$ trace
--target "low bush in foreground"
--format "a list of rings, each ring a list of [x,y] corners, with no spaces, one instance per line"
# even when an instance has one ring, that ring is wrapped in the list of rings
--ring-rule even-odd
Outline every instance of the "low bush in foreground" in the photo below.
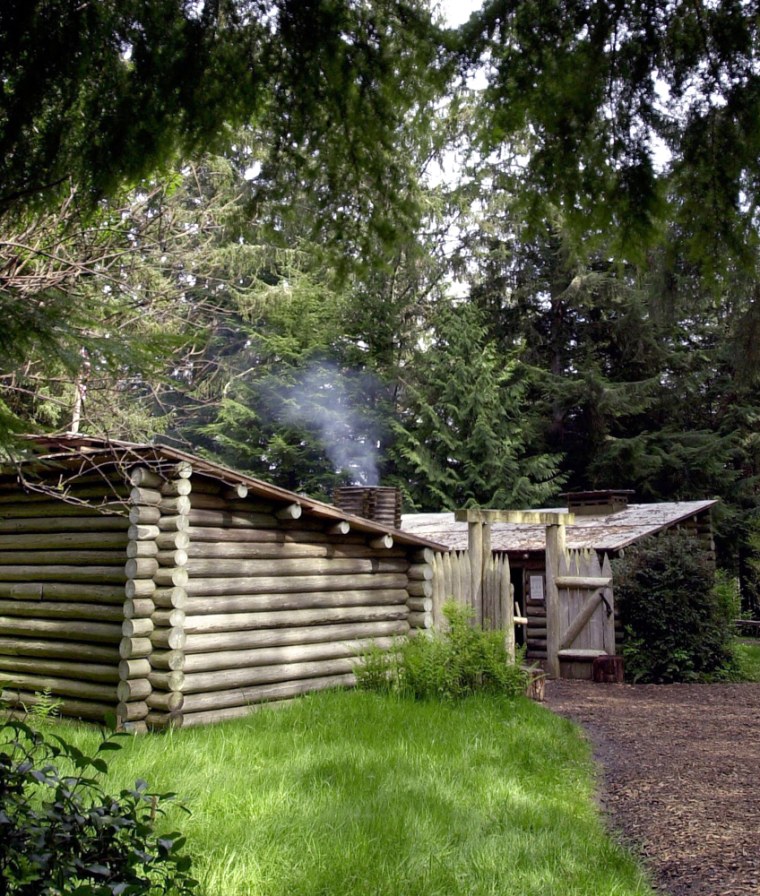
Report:
[[[9,720],[0,724],[0,895],[5,896],[128,896],[168,893],[190,896],[197,882],[190,877],[190,859],[181,853],[184,841],[179,834],[155,835],[155,822],[170,794],[161,797],[147,793],[147,784],[139,779],[132,787],[122,789],[118,797],[110,796],[100,783],[109,771],[103,754],[120,749],[112,734],[102,739],[86,753],[57,734],[44,735],[26,722]]]
[[[180,792],[193,813],[183,824],[202,896],[485,896],[517,894],[521,896],[653,896],[632,859],[605,835],[594,799],[594,776],[587,743],[575,726],[527,700],[481,695],[454,702],[416,701],[357,691],[318,693],[277,709],[263,709],[239,721],[131,739],[110,762],[109,783],[116,789],[138,772],[159,787]],[[92,731],[76,730],[77,742],[82,750],[94,742]]]
[[[504,632],[486,631],[472,624],[472,609],[450,601],[442,609],[448,625],[444,631],[435,631],[399,642],[394,649],[388,651],[375,647],[364,652],[356,671],[358,687],[382,693],[394,693],[419,699],[457,699],[477,693],[485,693],[517,696],[525,692],[527,677],[519,662],[514,662],[506,652]]]

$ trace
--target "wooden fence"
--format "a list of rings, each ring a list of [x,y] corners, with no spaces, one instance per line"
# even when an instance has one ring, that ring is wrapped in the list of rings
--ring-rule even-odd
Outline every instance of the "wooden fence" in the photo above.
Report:
[[[506,631],[508,650],[514,652],[514,612],[509,563],[505,554],[491,554],[485,558],[481,577],[473,573],[473,563],[469,550],[434,554],[433,563],[432,595],[434,624],[437,629],[444,623],[443,606],[447,601],[452,600],[472,608],[474,621],[485,628]]]

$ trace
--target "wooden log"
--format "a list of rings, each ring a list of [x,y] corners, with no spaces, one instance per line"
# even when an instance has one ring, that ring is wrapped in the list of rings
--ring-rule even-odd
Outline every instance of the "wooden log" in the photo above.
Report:
[[[156,559],[161,566],[176,567],[183,567],[187,565],[188,561],[188,555],[185,550],[177,549],[172,550],[161,551],[157,554]]]
[[[126,509],[123,515],[110,515],[94,513],[86,517],[57,518],[47,517],[20,519],[0,519],[0,533],[11,533],[15,534],[36,532],[47,533],[66,532],[64,533],[84,532],[91,533],[103,531],[113,532],[126,530],[128,522]]]
[[[0,654],[7,656],[24,656],[77,661],[99,663],[118,663],[119,659],[118,647],[98,645],[84,642],[48,640],[38,640],[31,638],[0,637]]]
[[[81,620],[33,619],[4,616],[0,618],[0,635],[8,636],[31,637],[39,636],[65,640],[88,641],[104,643],[118,643],[121,636],[121,627],[120,623],[98,622],[92,622]]]
[[[163,551],[180,550],[187,550],[190,545],[190,537],[187,532],[182,532],[175,531],[171,532],[160,532],[157,536],[155,542],[159,550]]]
[[[251,629],[267,629],[281,627],[316,625],[344,622],[368,622],[407,619],[410,614],[405,604],[364,606],[275,611],[195,616],[186,616],[184,630],[187,635],[202,633],[227,632],[239,632]]]
[[[410,597],[407,601],[407,605],[412,612],[419,613],[432,613],[433,607],[433,602],[432,598],[426,597]]]
[[[156,506],[145,506],[141,505],[130,508],[128,517],[130,524],[141,525],[157,525],[161,517],[161,510]]]
[[[54,532],[30,533],[15,535],[4,534],[0,536],[0,550],[36,550],[87,549],[108,550],[118,548],[124,548],[128,543],[126,528],[123,532],[119,531],[75,532]]]
[[[185,496],[190,495],[192,489],[192,485],[190,479],[178,479],[164,482],[161,487],[161,494],[166,497]]]
[[[556,584],[556,579],[559,574],[560,566],[560,558],[564,555],[565,543],[565,527],[558,525],[547,525],[546,530],[546,571],[545,602],[548,634],[547,643],[547,661],[546,670],[548,675],[553,678],[558,678],[560,674],[559,659],[558,654],[561,635],[561,614],[559,590]]]
[[[127,561],[124,567],[125,576],[129,579],[149,579],[153,577],[159,568],[159,564],[156,558],[150,557],[142,557],[138,558],[132,558]]]
[[[197,542],[193,541],[186,552],[191,559],[223,559],[268,560],[318,558],[350,559],[354,558],[370,560],[405,559],[405,551],[398,549],[385,550],[381,554],[366,545],[343,543],[339,545],[324,543],[319,544],[282,542]]]
[[[242,484],[237,484],[235,485],[231,485],[223,490],[222,495],[225,500],[240,500],[244,499],[248,496],[249,490],[247,486]]]
[[[179,628],[155,628],[151,636],[152,647],[167,650],[180,650],[184,648],[186,643],[186,634],[184,630]]]
[[[95,621],[112,622],[120,622],[123,615],[121,606],[111,604],[105,605],[57,601],[30,601],[0,600],[0,613],[8,616],[19,617],[23,619],[79,620],[84,619]]]
[[[127,659],[119,661],[118,670],[118,675],[121,680],[125,680],[141,678],[147,678],[151,672],[151,664],[149,660],[145,658],[139,659]]]
[[[158,524],[160,532],[187,532],[190,528],[190,518],[188,514],[181,514],[170,516],[162,516]]]
[[[127,599],[148,598],[152,598],[156,590],[156,583],[151,579],[135,579],[127,581],[124,587],[124,595]]]
[[[185,611],[181,609],[171,608],[161,609],[155,611],[152,616],[152,620],[155,626],[160,626],[174,628],[181,628],[185,621]]]
[[[153,595],[153,600],[156,607],[182,609],[187,605],[187,594],[184,588],[175,587],[165,588],[156,589]]]
[[[23,504],[25,506],[30,506],[34,504],[48,504],[52,501],[83,501],[87,500],[96,505],[105,500],[111,500],[118,499],[120,503],[127,499],[129,494],[129,488],[124,484],[100,480],[99,484],[80,484],[76,482],[70,482],[65,484],[39,483],[40,490],[34,491],[18,484],[11,491],[3,490],[0,485],[0,506]]]
[[[419,565],[427,565],[432,566],[437,553],[430,548],[423,548],[416,550],[412,553],[411,558],[412,562]]]
[[[126,703],[144,700],[152,693],[152,687],[147,679],[120,680],[117,686],[116,693],[119,702]]]
[[[271,560],[217,559],[210,560],[200,559],[190,559],[187,563],[187,570],[190,576],[194,578],[234,576],[238,578],[249,576],[285,577],[290,576],[311,576],[324,574],[352,576],[356,574],[377,572],[382,573],[405,573],[409,564],[402,558],[376,559],[348,558],[344,559],[322,558],[311,558],[289,559],[280,558]]]
[[[386,534],[376,537],[368,539],[368,544],[374,549],[391,549],[394,543],[393,538],[390,534],[386,533]]]
[[[25,520],[33,520],[37,521],[41,518],[53,520],[62,520],[66,518],[72,518],[93,519],[102,513],[112,513],[127,514],[127,508],[125,502],[117,500],[85,504],[69,503],[61,499],[52,498],[47,501],[41,502],[27,502],[0,506],[0,521],[19,523]]]
[[[209,510],[192,508],[188,514],[190,526],[230,528],[276,528],[279,523],[273,514],[246,512],[227,512],[219,510]]]
[[[99,565],[112,564],[117,567],[124,564],[125,551],[109,551],[74,549],[58,551],[50,549],[42,549],[34,551],[0,551],[0,578],[2,578],[5,565],[28,565],[32,566],[62,564],[92,564]]]
[[[153,576],[153,580],[158,587],[166,588],[167,587],[184,587],[188,584],[189,578],[187,569],[183,567],[159,567]]]
[[[365,638],[398,637],[407,635],[410,629],[405,619],[379,622],[337,624],[262,630],[251,630],[236,632],[232,643],[228,632],[219,633],[187,635],[183,645],[187,659],[192,654],[204,654],[219,651],[228,651],[233,647],[238,650],[345,640],[357,640]],[[156,630],[154,636],[163,630]]]
[[[350,530],[350,524],[347,520],[342,520],[328,527],[327,533],[331,535],[337,535],[342,536],[348,534]]]
[[[146,598],[137,598],[125,600],[123,608],[123,618],[128,619],[151,617],[156,607],[152,599]]]
[[[356,682],[353,673],[344,673],[268,684],[193,695],[186,698],[183,708],[183,719],[188,719],[188,713],[214,712],[235,706],[243,706],[268,700],[276,700],[334,687],[349,686]],[[209,716],[205,720],[210,721]]]
[[[191,541],[193,545],[205,542],[217,543],[232,542],[240,543],[285,544],[296,544],[300,543],[315,544],[333,544],[333,538],[324,532],[302,531],[283,527],[259,529],[255,528],[240,528],[230,529],[225,527],[193,525],[190,529]],[[345,538],[345,543],[364,543],[363,539],[352,536]]]
[[[123,568],[118,566],[42,565],[26,565],[21,566],[11,565],[0,567],[0,576],[4,582],[17,581],[27,582],[32,581],[84,582],[116,582],[125,580]]]
[[[222,651],[203,654],[193,654],[185,657],[183,667],[186,674],[202,672],[211,672],[260,666],[274,665],[351,657],[356,658],[373,644],[383,649],[389,649],[397,643],[396,638],[385,638],[370,638],[309,644],[298,644],[278,647]],[[178,689],[184,687],[184,678],[183,685],[177,685]]]
[[[55,675],[28,674],[17,671],[12,674],[11,682],[4,691],[25,690],[37,693],[48,691],[52,694],[106,702],[116,700],[116,683],[105,683],[65,678]]]
[[[6,598],[40,600],[73,600],[77,602],[121,604],[124,599],[124,587],[120,585],[113,585],[107,586],[71,583],[44,582],[4,583],[0,582],[0,598]]]
[[[408,577],[411,581],[432,581],[433,575],[433,571],[430,565],[424,564],[426,565],[415,565],[409,566],[407,573]]]
[[[103,721],[107,714],[114,712],[115,702],[100,702],[64,697],[57,702],[58,712],[65,717],[99,721]],[[5,692],[11,697],[13,701],[28,708],[40,704],[45,698],[36,693],[23,691]]]
[[[428,581],[410,581],[407,588],[408,594],[412,597],[432,598],[434,589],[433,580]]]
[[[407,582],[406,574],[378,574],[356,574],[351,576],[335,575],[254,577],[236,578],[232,577],[218,578],[193,578],[184,586],[189,596],[200,596],[269,593],[288,593],[312,591],[341,590],[348,588],[355,590],[390,589],[405,589]]]
[[[131,524],[128,529],[128,537],[130,541],[148,541],[155,542],[160,533],[159,526],[153,525]]]
[[[152,489],[137,487],[133,487],[130,493],[130,501],[135,505],[153,506],[158,507],[162,502],[163,498],[160,489]]]
[[[118,719],[123,722],[128,722],[145,719],[148,713],[148,705],[144,702],[119,702],[116,709],[116,714]]]
[[[155,558],[159,550],[158,546],[155,541],[130,541],[126,547],[126,555],[128,559],[139,558]]]
[[[179,650],[167,650],[155,649],[151,655],[150,661],[153,668],[158,670],[181,671],[184,669],[185,661],[185,655],[183,651]]]
[[[173,497],[164,497],[161,502],[160,508],[162,514],[173,515],[184,515],[188,514],[191,508],[191,500],[189,496],[183,496]]]
[[[182,712],[168,713],[157,710],[149,712],[145,719],[146,724],[149,731],[160,731],[183,727],[183,721],[184,717]]]
[[[132,486],[154,489],[160,489],[166,484],[163,478],[157,473],[146,467],[135,467],[130,472],[129,480]]]
[[[154,689],[164,691],[181,691],[184,684],[185,677],[184,672],[171,670],[169,671],[152,671],[148,677],[148,681]]]
[[[433,617],[431,612],[410,612],[408,616],[408,621],[411,628],[424,629],[429,629],[433,627]]]
[[[175,478],[190,479],[193,473],[192,464],[188,461],[179,461],[171,472],[171,478]]]
[[[357,657],[346,657],[309,662],[291,663],[230,669],[213,672],[202,672],[185,675],[183,690],[185,697],[185,703],[191,711],[199,708],[193,695],[208,697],[208,692],[229,690],[234,687],[244,687],[280,681],[288,681],[332,675],[346,674],[352,672],[357,664]]]
[[[155,627],[151,618],[131,618],[125,619],[122,623],[122,635],[126,638],[137,638],[148,637],[153,631]]]
[[[37,674],[41,675],[116,684],[120,678],[115,664],[99,664],[88,662],[68,661],[56,658],[44,659],[37,657],[11,656],[0,655],[0,679],[12,681],[14,673]]]
[[[152,649],[151,639],[146,637],[131,638],[129,637],[122,637],[119,643],[119,654],[122,659],[137,659],[150,656]]]
[[[266,502],[251,500],[245,500],[234,497],[226,497],[218,490],[213,493],[194,488],[192,495],[192,506],[197,509],[239,513],[261,513],[272,515],[275,509],[271,502]]]
[[[144,719],[140,720],[128,721],[121,720],[119,724],[119,730],[120,730],[133,735],[143,735],[148,733],[149,729]]]
[[[275,511],[275,517],[280,520],[295,520],[300,519],[302,512],[302,508],[300,504],[296,503],[292,503],[280,508]]]
[[[152,691],[146,700],[148,707],[153,710],[159,710],[165,712],[177,712],[183,708],[185,698],[183,694],[179,692],[170,692]]]
[[[267,610],[288,610],[336,607],[407,604],[407,593],[402,589],[381,589],[383,590],[311,592],[283,594],[279,593],[244,595],[234,595],[203,597],[186,597],[182,607],[188,615],[196,616],[208,614],[247,612]]]

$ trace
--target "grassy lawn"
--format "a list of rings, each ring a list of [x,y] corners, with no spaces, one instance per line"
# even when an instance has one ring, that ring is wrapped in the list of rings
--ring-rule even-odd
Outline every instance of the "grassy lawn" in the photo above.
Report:
[[[472,698],[455,705],[408,702],[358,691],[317,694],[280,709],[266,709],[238,722],[125,740],[123,751],[109,755],[112,788],[132,784],[137,777],[147,778],[152,790],[176,790],[194,812],[189,819],[174,809],[170,822],[186,832],[205,896],[334,896],[364,894],[439,896],[512,896],[572,896],[652,894],[632,859],[605,835],[593,797],[593,772],[586,744],[575,727],[525,699]],[[97,733],[77,727],[67,735],[83,748],[93,747]]]
[[[739,680],[751,682],[760,682],[760,639],[754,638],[737,638],[734,643],[734,650],[738,673],[737,676]]]

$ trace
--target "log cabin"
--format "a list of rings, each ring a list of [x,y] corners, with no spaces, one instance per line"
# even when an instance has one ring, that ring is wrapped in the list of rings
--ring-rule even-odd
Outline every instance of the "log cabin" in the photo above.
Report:
[[[442,546],[398,528],[400,506],[391,507],[391,517],[371,519],[294,493],[170,447],[71,436],[30,438],[28,457],[0,470],[0,681],[8,682],[4,697],[13,706],[31,706],[49,693],[62,715],[97,721],[114,712],[121,727],[136,731],[203,724],[244,715],[259,703],[285,700],[310,691],[353,684],[358,654],[372,643],[383,647],[431,625],[432,552]]]

